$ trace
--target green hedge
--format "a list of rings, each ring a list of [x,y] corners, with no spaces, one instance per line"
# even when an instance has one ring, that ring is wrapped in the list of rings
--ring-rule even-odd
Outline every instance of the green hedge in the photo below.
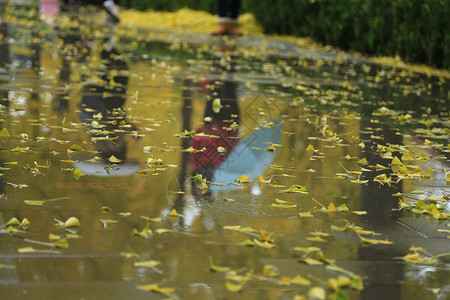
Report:
[[[378,55],[399,55],[407,61],[425,63],[439,67],[450,68],[450,0],[378,0],[374,1],[360,0],[282,0],[275,1],[267,0],[243,0],[244,9],[254,14],[259,23],[264,27],[267,33],[287,34],[301,36],[308,36],[324,44],[337,46],[344,49],[351,49],[364,53]]]
[[[366,54],[392,56],[397,55],[410,62],[426,63],[438,67],[450,69],[450,0],[276,0],[243,0],[243,11],[252,13],[268,33],[284,34],[311,37],[316,41],[324,44],[336,46],[346,50],[352,49]],[[215,13],[214,0],[116,0],[120,5],[140,10],[150,9],[168,11],[174,11],[184,7]]]

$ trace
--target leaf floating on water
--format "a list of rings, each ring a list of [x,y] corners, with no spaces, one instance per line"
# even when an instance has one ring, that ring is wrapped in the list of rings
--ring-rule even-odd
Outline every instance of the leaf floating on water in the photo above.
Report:
[[[212,257],[209,257],[210,261],[210,269],[215,272],[227,272],[231,270],[231,268],[230,267],[222,266],[217,266],[213,264],[213,262]]]
[[[79,146],[75,144],[73,144],[70,148],[71,151],[76,152],[81,152],[85,150]]]
[[[18,147],[20,146],[17,147],[13,149],[11,149],[11,151],[16,152],[25,152],[29,151],[29,147]]]
[[[271,182],[270,178],[269,180],[265,180],[263,176],[260,176],[258,179],[259,182],[262,183],[267,183],[267,184]]]
[[[173,231],[172,229],[161,228],[159,228],[155,230],[156,233],[161,234],[170,232],[174,232]]]
[[[149,284],[147,285],[138,285],[137,288],[144,291],[150,291],[164,295],[170,297],[174,297],[174,293],[176,290],[175,288],[163,287],[159,287],[159,285],[157,284]]]
[[[11,218],[4,226],[16,226],[20,225],[21,222],[15,217]]]
[[[22,220],[20,224],[20,227],[24,229],[24,230],[28,229],[31,224],[29,220],[26,218],[22,219]]]
[[[138,267],[153,268],[154,268],[162,263],[158,262],[160,261],[151,260],[146,261],[134,262],[134,266]]]
[[[239,177],[238,177],[236,181],[239,183],[249,183],[250,181],[248,175],[243,175]]]
[[[72,227],[76,227],[80,226],[80,222],[79,222],[78,218],[74,217],[70,217],[70,218],[66,220],[66,221],[63,225],[64,228]]]
[[[239,244],[243,246],[247,246],[252,247],[256,245],[254,242],[249,239],[247,239],[243,241],[239,243]]]
[[[367,215],[368,214],[367,211],[352,211],[352,213],[359,215]]]
[[[6,138],[10,137],[10,134],[7,128],[3,128],[0,132],[0,138]]]
[[[326,297],[326,292],[323,288],[319,287],[312,287],[308,293],[308,296],[313,299],[324,300]]]
[[[266,230],[262,229],[260,231],[260,238],[262,241],[266,241],[271,243],[275,241],[270,237],[272,237],[272,233],[270,234],[268,234]]]
[[[250,232],[255,232],[259,231],[250,227],[243,227],[239,225],[235,225],[233,226],[225,226],[222,228],[229,230],[237,231],[245,233]]]
[[[73,172],[75,180],[79,180],[79,178],[86,175],[87,174],[83,173],[80,169],[76,168]]]
[[[212,108],[215,113],[219,113],[221,109],[223,106],[221,104],[221,100],[219,98],[215,98],[217,99],[214,99],[212,104]]]
[[[24,200],[24,204],[25,203],[29,205],[38,206],[43,206],[43,205],[45,201],[43,200]]]
[[[169,213],[169,216],[174,217],[181,217],[182,215],[177,212],[175,208]]]
[[[321,265],[325,264],[323,262],[313,258],[307,257],[303,258],[299,258],[298,260],[299,262],[303,262],[309,265]]]
[[[253,239],[253,242],[259,247],[267,249],[271,249],[271,248],[275,247],[275,245],[268,242],[269,241],[264,241],[262,242],[255,239]]]
[[[64,249],[68,248],[69,245],[67,239],[62,239],[58,240],[51,243],[57,248],[64,248]]]
[[[139,254],[135,253],[127,252],[120,252],[120,255],[124,257],[129,258],[139,257]]]
[[[149,238],[152,234],[153,233],[151,229],[149,229],[149,223],[147,223],[145,227],[142,231],[138,231],[135,227],[133,230],[133,235],[141,236],[147,238]]]
[[[305,194],[309,194],[306,187],[305,186],[297,185],[291,185],[288,189],[280,190],[279,191],[279,192],[290,193],[296,193]]]
[[[240,292],[245,284],[246,283],[234,283],[230,281],[227,280],[226,283],[226,287],[228,291],[233,292]]]
[[[276,149],[274,145],[273,144],[271,145],[266,148],[265,147],[265,151],[272,152],[272,153],[276,151]]]
[[[56,201],[63,200],[67,200],[71,198],[69,197],[58,197],[58,198],[43,200],[24,200],[24,203],[29,204],[27,205],[42,206],[46,202]]]
[[[365,166],[369,164],[366,158],[364,158],[358,161],[356,162],[360,165]]]
[[[61,239],[61,236],[59,235],[54,234],[50,233],[49,236],[49,240],[51,241],[55,241]]]
[[[226,153],[227,151],[227,149],[221,146],[217,147],[217,152],[222,153]]]
[[[150,222],[157,223],[161,222],[162,218],[161,217],[151,218],[146,216],[142,216],[140,217]]]
[[[294,284],[309,286],[310,284],[311,286],[311,282],[307,279],[301,276],[302,275],[298,275],[296,276],[289,281]]]
[[[387,240],[383,240],[373,239],[365,238],[361,236],[359,236],[361,240],[365,243],[370,244],[391,244],[393,243]]]
[[[117,158],[113,155],[111,155],[108,160],[109,160],[110,163],[119,163],[123,161]]]
[[[272,265],[265,265],[263,268],[263,274],[268,277],[275,277],[281,274],[279,270],[276,266]]]
[[[58,223],[54,225],[56,226],[63,227],[63,228],[76,227],[80,226],[80,222],[79,222],[78,218],[74,217],[70,217],[65,222],[59,221],[61,220],[53,219]]]
[[[104,228],[105,228],[111,224],[119,222],[116,220],[104,219],[100,219],[100,222],[103,224]]]
[[[54,254],[58,254],[62,253],[60,251],[44,249],[35,249],[32,247],[23,247],[18,249],[18,252],[22,254],[27,253],[39,253]]]
[[[102,206],[100,210],[104,213],[110,212],[111,210],[111,208],[107,206]]]

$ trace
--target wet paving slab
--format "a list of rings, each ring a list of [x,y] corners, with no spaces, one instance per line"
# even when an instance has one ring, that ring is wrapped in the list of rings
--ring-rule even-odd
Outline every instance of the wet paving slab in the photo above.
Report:
[[[3,5],[0,53],[1,128],[0,137],[1,196],[0,203],[0,291],[12,299],[138,299],[142,298],[221,299],[321,299],[326,296],[338,299],[419,299],[446,299],[449,295],[448,185],[449,177],[449,79],[371,63],[336,52],[311,49],[264,38],[224,38],[195,33],[105,25],[103,13],[88,7],[62,7],[51,17],[23,4]]]

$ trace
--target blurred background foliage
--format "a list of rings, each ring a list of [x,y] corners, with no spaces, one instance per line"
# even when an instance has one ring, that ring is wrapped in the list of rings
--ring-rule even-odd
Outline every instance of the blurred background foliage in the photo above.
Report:
[[[368,55],[399,56],[407,62],[424,63],[437,67],[450,69],[450,0],[379,0],[375,1],[355,0],[243,0],[243,12],[251,12],[267,33],[310,37],[317,42],[338,47],[344,50],[354,50]],[[139,10],[148,10],[175,11],[183,7],[215,13],[214,0],[115,0],[122,6]],[[100,4],[104,1],[91,0],[90,3]]]

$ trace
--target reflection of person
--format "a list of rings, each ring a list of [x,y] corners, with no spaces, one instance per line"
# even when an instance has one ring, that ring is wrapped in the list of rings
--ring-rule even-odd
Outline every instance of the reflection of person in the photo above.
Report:
[[[240,36],[243,34],[239,27],[237,20],[239,12],[241,5],[241,0],[216,0],[216,6],[219,17],[218,21],[218,25],[216,29],[212,33],[212,35],[235,35]]]
[[[3,40],[0,44],[0,104],[6,105],[9,104],[8,99],[8,90],[5,90],[1,85],[9,82],[10,78],[9,69],[10,63],[9,42],[7,42],[8,38],[8,23],[0,21],[0,34],[3,38]]]
[[[367,183],[361,186],[361,205],[360,209],[368,213],[360,216],[360,221],[365,229],[372,230],[383,235],[389,240],[391,235],[393,237],[405,234],[405,226],[397,220],[402,217],[402,212],[398,210],[398,200],[394,195],[399,192],[402,192],[402,182],[398,182],[382,186],[377,182],[370,180]],[[374,282],[385,279],[386,273],[391,278],[395,278],[396,282],[390,282],[390,284],[367,284],[361,293],[362,299],[378,298],[372,295],[382,295],[387,299],[402,299],[402,287],[401,283],[404,276],[404,265],[395,261],[394,257],[399,257],[405,254],[406,249],[402,249],[402,243],[395,243],[389,247],[361,247],[358,251],[358,260],[366,262],[360,266],[363,273]],[[365,149],[362,153],[362,157],[367,159],[369,165],[388,165],[390,160],[382,158],[379,153],[374,152],[370,149],[376,149],[380,141],[372,139],[370,134],[360,132],[360,139],[364,141],[366,145]],[[385,145],[402,145],[402,137],[385,125],[381,129]],[[361,119],[360,124],[360,128],[373,128],[378,125]],[[370,176],[385,174],[389,177],[391,170],[381,170]],[[397,152],[393,155],[399,155]]]
[[[230,154],[238,143],[239,139],[239,111],[237,93],[237,83],[231,78],[226,79],[214,80],[200,83],[203,87],[207,97],[204,115],[204,122],[202,126],[196,130],[196,135],[191,139],[191,147],[199,151],[190,154],[190,166],[192,170],[193,177],[197,174],[201,174],[207,181],[212,181],[214,171],[221,165]],[[223,77],[224,73],[230,73],[234,72],[234,66],[233,59],[230,65],[223,65],[220,55],[213,62],[213,78]],[[198,196],[202,194],[201,190],[196,188],[194,183],[192,192]]]
[[[194,173],[202,174],[207,180],[211,180],[213,171],[218,168],[233,149],[238,142],[238,126],[233,126],[233,124],[238,125],[239,121],[239,112],[236,94],[236,83],[231,81],[215,81],[214,84],[215,95],[220,101],[221,106],[219,111],[212,103],[216,100],[211,99],[207,101],[204,115],[205,117],[203,126],[196,130],[196,134],[201,133],[205,135],[197,135],[192,138],[191,145],[194,149],[203,150],[196,153],[192,153],[190,159],[190,165]]]
[[[125,121],[125,114],[123,107],[125,100],[128,81],[128,77],[122,74],[127,69],[127,63],[118,55],[112,55],[120,52],[114,48],[109,51],[103,50],[101,56],[105,63],[106,69],[102,77],[104,85],[90,84],[84,87],[81,106],[82,110],[80,114],[80,119],[85,123],[90,123],[94,116],[101,113],[100,127],[102,127],[99,135],[92,135],[93,138],[103,136],[102,132],[106,132],[110,140],[97,139],[96,146],[101,153],[103,158],[106,160],[112,155],[121,160],[125,159],[126,153],[125,133],[118,129],[122,121]]]
[[[117,5],[115,4],[113,0],[106,0],[103,4],[103,5],[107,12],[106,21],[106,25],[108,25],[110,23],[118,23],[120,22],[119,9]]]

